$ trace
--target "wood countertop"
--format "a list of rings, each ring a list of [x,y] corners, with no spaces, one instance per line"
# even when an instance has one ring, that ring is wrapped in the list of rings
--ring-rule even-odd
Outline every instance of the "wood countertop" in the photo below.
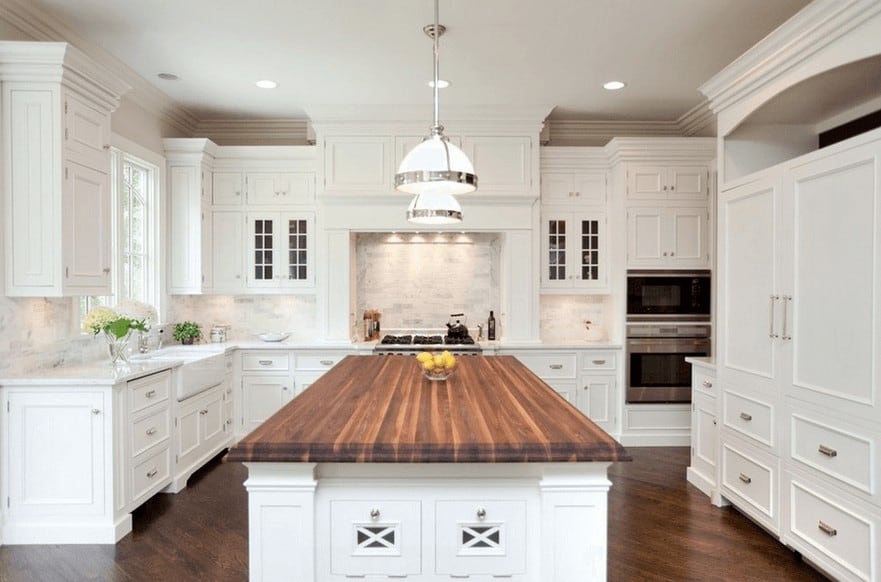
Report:
[[[241,462],[366,462],[385,463],[604,462],[629,460],[625,449],[512,356],[460,356],[453,376],[443,382],[425,380],[414,356],[348,356],[230,450],[226,460]]]

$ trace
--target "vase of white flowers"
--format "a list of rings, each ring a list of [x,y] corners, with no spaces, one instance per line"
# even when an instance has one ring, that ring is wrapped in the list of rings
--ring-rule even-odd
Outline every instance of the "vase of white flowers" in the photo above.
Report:
[[[83,321],[83,330],[96,335],[102,333],[107,342],[112,365],[128,363],[128,341],[134,331],[146,332],[149,328],[147,321],[155,318],[155,311],[150,307],[138,302],[129,302],[129,304],[120,304],[116,310],[108,307],[101,306],[93,308],[86,316]]]

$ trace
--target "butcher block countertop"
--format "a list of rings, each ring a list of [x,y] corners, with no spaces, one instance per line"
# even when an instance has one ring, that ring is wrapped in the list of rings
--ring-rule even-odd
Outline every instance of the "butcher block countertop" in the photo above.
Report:
[[[512,356],[460,356],[454,374],[444,382],[431,382],[423,377],[418,361],[413,356],[347,356],[305,391],[238,443],[228,454],[227,461],[250,462],[387,463],[505,463],[528,462],[605,462],[629,460],[625,449]]]

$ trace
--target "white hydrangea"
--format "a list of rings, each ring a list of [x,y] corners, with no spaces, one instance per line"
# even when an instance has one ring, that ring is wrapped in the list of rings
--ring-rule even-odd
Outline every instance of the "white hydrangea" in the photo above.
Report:
[[[136,300],[123,300],[116,305],[116,310],[120,316],[136,321],[142,322],[148,327],[152,324],[157,322],[158,318],[157,312],[153,306]]]

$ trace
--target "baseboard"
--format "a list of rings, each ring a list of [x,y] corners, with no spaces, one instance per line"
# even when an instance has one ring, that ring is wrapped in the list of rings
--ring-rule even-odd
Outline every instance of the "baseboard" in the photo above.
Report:
[[[57,523],[38,521],[23,523],[8,522],[3,525],[2,537],[4,545],[36,545],[59,544],[115,544],[132,530],[132,519],[131,514],[125,514],[114,523],[98,524],[83,524],[67,522]]]
[[[693,485],[703,493],[712,499],[714,491],[716,488],[715,483],[696,471],[692,467],[688,467],[686,473],[687,481]]]

